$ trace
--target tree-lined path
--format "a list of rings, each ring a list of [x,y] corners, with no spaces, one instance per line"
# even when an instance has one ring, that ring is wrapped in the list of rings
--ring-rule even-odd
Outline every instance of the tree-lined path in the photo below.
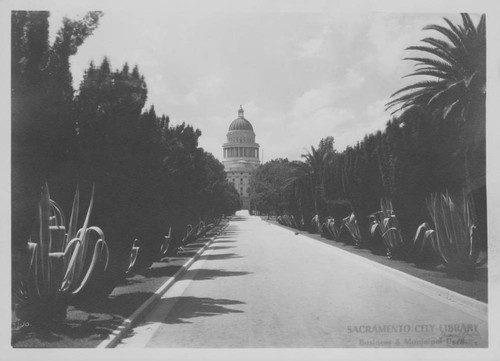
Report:
[[[316,347],[486,347],[488,339],[487,323],[485,316],[445,299],[430,291],[403,280],[396,274],[368,261],[284,228],[273,225],[258,218],[239,213],[230,223],[225,232],[215,240],[200,258],[162,298],[158,304],[118,347],[130,347]]]

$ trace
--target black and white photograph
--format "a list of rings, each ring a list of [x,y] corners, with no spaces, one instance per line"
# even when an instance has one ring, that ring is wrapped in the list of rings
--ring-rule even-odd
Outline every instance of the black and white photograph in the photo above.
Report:
[[[7,359],[44,359],[259,360],[472,360],[500,360],[498,234],[500,171],[499,123],[500,13],[489,1],[381,1],[376,4],[366,0],[262,1],[193,0],[95,1],[1,1],[3,110],[2,230],[12,240],[3,242],[4,296],[3,346]]]

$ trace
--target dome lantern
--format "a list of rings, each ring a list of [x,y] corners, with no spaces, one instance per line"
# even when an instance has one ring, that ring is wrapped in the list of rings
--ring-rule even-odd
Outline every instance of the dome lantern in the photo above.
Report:
[[[229,131],[238,131],[242,130],[251,131],[253,132],[253,127],[251,123],[246,119],[244,117],[244,111],[241,105],[240,104],[240,108],[238,111],[238,118],[237,118],[230,124]]]

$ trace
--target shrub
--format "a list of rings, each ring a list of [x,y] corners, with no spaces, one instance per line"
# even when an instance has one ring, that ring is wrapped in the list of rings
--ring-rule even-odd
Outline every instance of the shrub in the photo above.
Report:
[[[345,228],[349,233],[352,238],[355,247],[357,248],[361,248],[362,244],[361,232],[356,218],[353,212],[351,215],[343,219],[343,225]]]
[[[434,223],[435,231],[429,233],[436,248],[445,265],[448,274],[460,278],[468,280],[473,279],[476,268],[487,262],[486,256],[480,260],[479,238],[476,229],[474,212],[470,201],[464,197],[457,206],[448,193],[444,194],[432,194],[428,202],[428,206],[429,212]]]
[[[395,214],[394,213],[391,201],[387,199],[382,199],[380,203],[381,207],[381,211],[377,212],[372,215],[372,223],[370,231],[373,239],[377,239],[378,235],[379,235],[385,245],[387,251],[386,254],[389,259],[404,258],[405,244],[402,237],[400,227]]]
[[[409,254],[410,260],[414,262],[417,266],[424,267],[433,267],[443,263],[442,259],[439,254],[435,240],[435,231],[431,229],[430,225],[428,223],[424,223],[419,226],[413,239]]]
[[[330,217],[327,217],[324,222],[322,228],[323,233],[325,237],[329,238],[335,241],[338,241],[339,231],[336,226],[336,223],[334,219]]]
[[[55,201],[50,199],[48,186],[46,182],[42,189],[39,205],[38,220],[31,238],[28,243],[29,256],[29,264],[26,279],[15,285],[15,295],[18,302],[16,309],[17,316],[23,320],[28,320],[36,324],[45,325],[49,323],[62,321],[65,317],[67,304],[69,300],[80,297],[91,285],[96,279],[106,271],[109,253],[102,230],[97,227],[89,227],[89,221],[92,210],[94,195],[93,191],[83,226],[77,232],[77,227],[79,208],[79,189],[76,190],[67,234],[64,213]]]
[[[382,233],[379,223],[375,214],[369,216],[370,221],[370,225],[371,245],[371,250],[373,254],[379,255],[383,255],[387,256],[387,249],[385,244],[383,240]]]

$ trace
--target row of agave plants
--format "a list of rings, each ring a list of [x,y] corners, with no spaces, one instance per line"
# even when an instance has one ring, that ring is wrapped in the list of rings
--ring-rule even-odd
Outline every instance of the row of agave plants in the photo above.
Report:
[[[42,188],[36,223],[28,244],[29,252],[26,277],[14,286],[14,291],[16,315],[19,319],[28,321],[35,325],[46,326],[63,321],[66,317],[67,306],[80,296],[91,294],[93,288],[98,286],[105,276],[107,270],[110,253],[104,234],[101,228],[89,224],[93,207],[95,186],[93,187],[88,208],[82,226],[78,229],[78,219],[80,204],[80,196],[78,186],[75,193],[70,218],[66,219],[65,215],[58,203],[51,199],[47,182]],[[203,236],[221,222],[221,217],[208,224],[203,220],[194,226],[188,223],[185,235],[180,240],[173,240],[171,231],[165,236],[160,250],[153,261],[162,261],[168,256],[183,250],[190,243]],[[146,249],[137,238],[131,247],[129,264],[125,275],[130,276],[141,271],[145,264],[139,262]],[[41,310],[51,310],[56,311],[48,315],[42,314]]]
[[[384,255],[390,259],[397,259],[415,263],[418,267],[431,268],[443,265],[447,274],[451,276],[467,280],[474,280],[476,269],[487,263],[487,255],[481,251],[479,244],[479,237],[475,223],[473,205],[466,196],[454,200],[448,193],[431,195],[427,202],[428,209],[432,222],[432,226],[428,223],[424,223],[419,226],[412,239],[404,239],[391,201],[387,199],[381,199],[379,211],[370,215],[369,239],[363,239],[358,221],[353,213],[343,219],[337,220],[330,216],[320,220],[316,214],[307,225],[303,219],[297,221],[293,215],[285,214],[277,217],[277,222],[286,226],[299,229],[308,229],[332,240],[351,244],[357,248],[366,248],[377,254]]]
[[[154,261],[157,262],[163,261],[174,252],[184,252],[187,245],[204,236],[208,232],[220,224],[222,218],[213,219],[213,223],[207,223],[202,220],[195,225],[187,224],[185,233],[181,239],[177,242],[173,242],[172,233],[172,228],[170,227],[169,232],[164,238],[159,251],[155,256]],[[139,271],[143,268],[138,260],[141,258],[141,254],[145,252],[145,248],[139,239],[135,239],[132,246],[129,263],[126,273],[126,275],[132,275]]]

